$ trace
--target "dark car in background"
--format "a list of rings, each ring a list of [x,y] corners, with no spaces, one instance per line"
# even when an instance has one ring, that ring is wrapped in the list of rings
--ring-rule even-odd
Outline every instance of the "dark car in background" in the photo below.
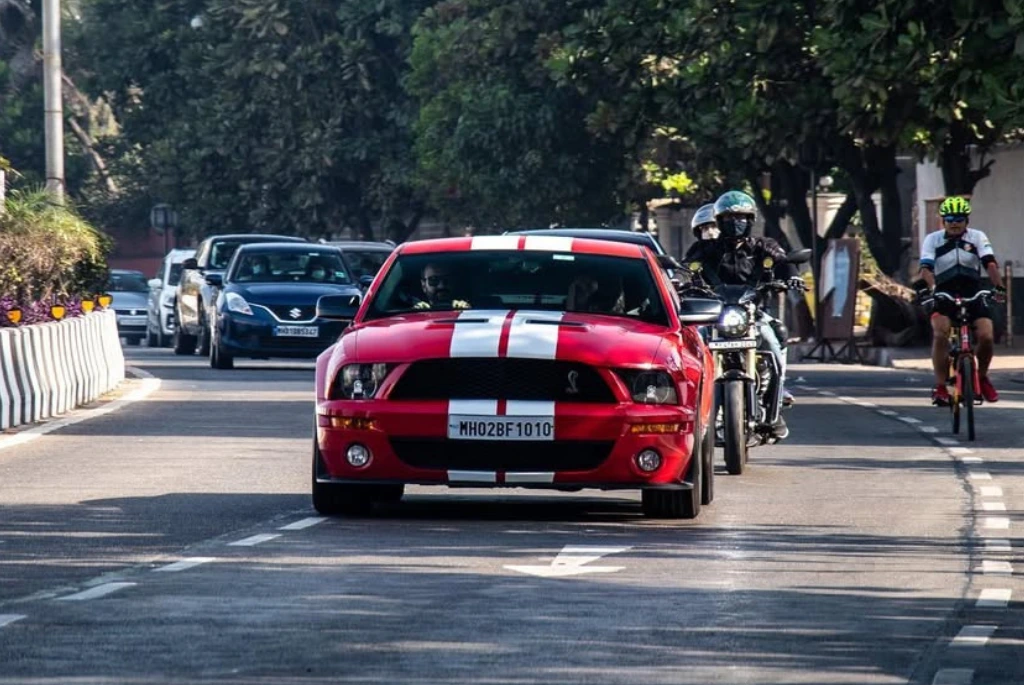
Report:
[[[305,239],[292,236],[253,233],[249,234],[231,234],[210,236],[203,240],[196,249],[196,257],[183,261],[181,278],[176,293],[176,312],[178,324],[174,336],[174,353],[181,355],[192,355],[198,350],[200,355],[209,355],[210,333],[209,323],[217,295],[216,289],[205,279],[208,275],[223,274],[235,252],[242,245],[255,243],[288,242],[308,244]]]
[[[352,280],[365,289],[372,283],[373,279],[396,247],[395,243],[387,242],[359,241],[333,241],[326,243],[339,249]]]
[[[361,289],[350,277],[339,250],[333,246],[316,244],[268,243],[244,245],[238,248],[226,272],[206,275],[207,282],[219,290],[211,321],[210,366],[221,370],[233,368],[235,358],[314,358],[335,342],[356,313],[361,297]],[[350,297],[350,314],[347,320],[317,318],[317,305],[321,297],[330,295]]]
[[[112,301],[110,307],[115,311],[119,336],[125,339],[127,344],[138,345],[146,335],[148,319],[149,286],[142,271],[113,269],[110,272],[106,290],[111,295]]]

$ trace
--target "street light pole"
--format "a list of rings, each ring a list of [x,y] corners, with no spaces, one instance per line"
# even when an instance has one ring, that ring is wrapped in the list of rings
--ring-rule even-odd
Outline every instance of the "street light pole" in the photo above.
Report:
[[[43,0],[42,6],[44,67],[44,107],[46,162],[46,188],[56,202],[63,203],[65,186],[63,126],[61,39],[61,19],[60,0]]]

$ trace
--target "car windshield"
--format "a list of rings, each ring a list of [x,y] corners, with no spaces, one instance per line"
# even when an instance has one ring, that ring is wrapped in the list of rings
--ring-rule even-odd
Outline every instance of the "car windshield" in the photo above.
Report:
[[[148,292],[148,288],[147,281],[141,273],[112,273],[109,278],[107,290],[111,292]]]
[[[323,251],[301,251],[291,250],[279,252],[262,251],[242,254],[235,264],[229,278],[232,282],[247,283],[293,283],[298,282],[344,284],[352,284],[339,253]]]
[[[167,285],[175,286],[179,284],[182,270],[182,263],[172,263],[170,266]]]
[[[375,276],[390,255],[390,252],[382,250],[362,250],[345,249],[343,254],[351,275],[354,279],[358,279],[364,276]]]
[[[666,308],[646,260],[601,255],[514,251],[479,251],[400,255],[393,264],[370,305],[365,318],[372,319],[423,309],[448,310],[459,308],[482,309],[524,309],[594,313],[633,318],[661,325],[669,325]]]

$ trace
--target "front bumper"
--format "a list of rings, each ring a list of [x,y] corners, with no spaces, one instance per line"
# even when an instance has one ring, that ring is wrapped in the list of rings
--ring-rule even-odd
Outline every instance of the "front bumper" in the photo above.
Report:
[[[449,403],[445,401],[341,401],[324,401],[318,404],[317,437],[320,456],[316,480],[327,483],[391,483],[477,487],[516,487],[572,490],[586,488],[611,490],[649,488],[688,489],[693,486],[686,479],[694,444],[694,411],[682,407],[665,405],[536,403],[554,407],[554,437],[549,440],[492,440],[448,438]],[[650,473],[640,470],[633,458],[644,449],[655,449],[662,457],[661,467]],[[353,468],[344,456],[353,443],[366,447],[372,455],[368,465]],[[633,426],[677,425],[673,433],[633,432]],[[338,427],[339,422],[348,419],[372,420],[372,427]]]
[[[316,327],[317,331],[316,337],[305,337],[277,335],[281,326],[294,326],[263,317],[220,313],[218,323],[220,344],[225,353],[236,357],[279,358],[293,358],[310,359],[315,358],[335,342],[347,326],[346,322],[320,320],[294,325],[303,328]]]

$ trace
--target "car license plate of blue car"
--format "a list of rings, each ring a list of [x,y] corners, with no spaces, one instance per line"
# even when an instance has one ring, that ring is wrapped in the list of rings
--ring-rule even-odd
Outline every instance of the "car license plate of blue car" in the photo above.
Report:
[[[549,441],[554,439],[554,419],[550,417],[531,417],[525,416],[507,417],[459,416],[453,415],[448,418],[448,439],[477,440]]]
[[[275,327],[275,336],[282,337],[295,337],[316,338],[319,334],[319,328],[316,326],[293,326],[286,325]]]

